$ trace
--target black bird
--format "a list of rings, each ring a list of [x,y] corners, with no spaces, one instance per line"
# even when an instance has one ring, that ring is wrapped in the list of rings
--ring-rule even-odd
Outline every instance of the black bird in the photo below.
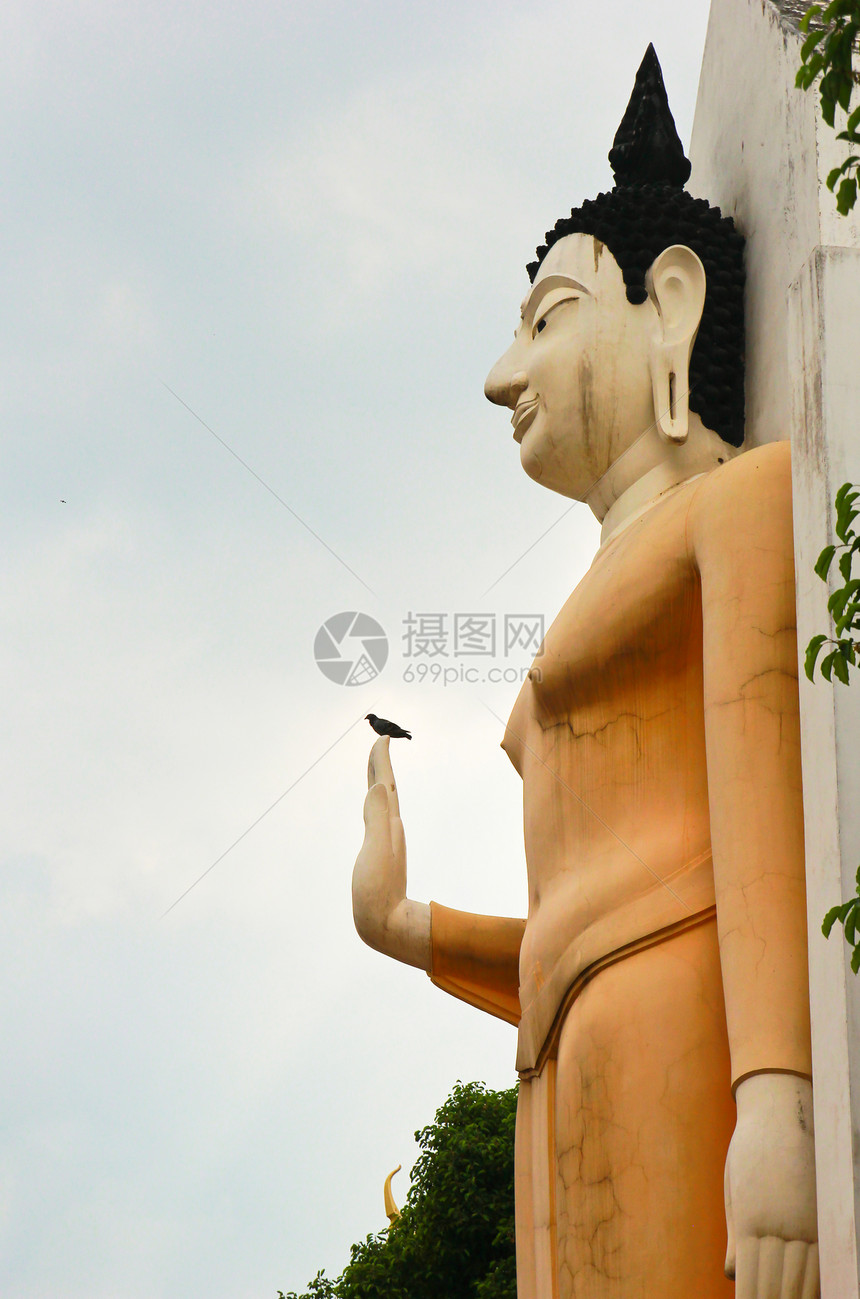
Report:
[[[365,716],[373,729],[379,736],[389,736],[393,738],[401,738],[412,739],[411,733],[403,729],[394,722],[378,717],[372,713]]]

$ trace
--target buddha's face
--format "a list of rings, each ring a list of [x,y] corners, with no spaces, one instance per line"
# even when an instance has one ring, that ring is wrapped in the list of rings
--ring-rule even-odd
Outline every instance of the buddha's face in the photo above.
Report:
[[[484,387],[489,399],[513,410],[514,439],[520,444],[521,463],[526,472],[541,485],[574,499],[584,500],[609,467],[655,421],[649,358],[660,325],[657,310],[650,299],[639,306],[628,302],[620,268],[607,248],[589,235],[573,234],[562,238],[550,249],[525,300],[513,344],[492,369]]]

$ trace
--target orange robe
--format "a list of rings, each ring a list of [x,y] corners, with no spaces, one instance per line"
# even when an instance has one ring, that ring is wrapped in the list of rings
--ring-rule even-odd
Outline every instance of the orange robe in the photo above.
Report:
[[[789,447],[784,442],[756,449],[674,489],[608,540],[557,618],[512,711],[503,746],[523,779],[529,913],[527,921],[468,915],[432,905],[432,980],[454,995],[518,1025],[517,1065],[522,1079],[517,1143],[518,1282],[520,1299],[689,1299],[730,1295],[734,1287],[722,1277],[725,1228],[722,1199],[723,1163],[734,1122],[732,1090],[751,1073],[779,1070],[811,1076]]]

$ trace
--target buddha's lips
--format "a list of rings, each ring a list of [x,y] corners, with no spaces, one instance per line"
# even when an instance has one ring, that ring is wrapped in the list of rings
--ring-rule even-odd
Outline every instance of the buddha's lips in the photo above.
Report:
[[[520,443],[538,410],[539,396],[529,401],[517,404],[511,420],[514,430],[514,440]]]

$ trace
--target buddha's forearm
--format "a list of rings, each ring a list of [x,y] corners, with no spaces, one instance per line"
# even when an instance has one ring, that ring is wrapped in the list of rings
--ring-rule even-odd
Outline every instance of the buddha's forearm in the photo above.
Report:
[[[386,893],[356,887],[354,881],[353,894],[353,913],[356,930],[365,943],[381,953],[428,972],[431,962],[431,915],[429,905],[403,897],[392,906]]]

